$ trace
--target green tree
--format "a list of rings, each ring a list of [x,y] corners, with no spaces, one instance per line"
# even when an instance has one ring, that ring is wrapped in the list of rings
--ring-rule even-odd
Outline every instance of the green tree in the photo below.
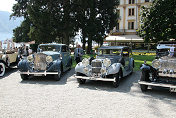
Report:
[[[140,36],[144,38],[146,43],[153,42],[163,41],[167,41],[170,39],[176,39],[176,2],[175,0],[155,0],[152,5],[148,8],[144,7],[143,8],[141,16],[141,27],[138,32]]]

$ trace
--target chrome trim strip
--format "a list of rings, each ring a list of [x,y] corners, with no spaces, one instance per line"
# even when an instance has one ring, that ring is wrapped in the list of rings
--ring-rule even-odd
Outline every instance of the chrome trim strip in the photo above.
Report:
[[[153,86],[163,87],[172,88],[176,88],[176,85],[171,84],[167,84],[154,82],[150,82],[142,81],[138,81],[138,84],[146,85]]]
[[[35,75],[45,75],[45,76],[49,74],[58,74],[58,72],[45,72],[47,71],[41,72],[28,72],[30,71],[26,72],[21,72],[19,71],[20,74],[23,74],[32,75],[30,74]]]
[[[82,76],[78,76],[74,75],[75,78],[78,78],[90,80],[95,80],[106,81],[110,81],[115,82],[115,78],[100,78],[90,77]]]

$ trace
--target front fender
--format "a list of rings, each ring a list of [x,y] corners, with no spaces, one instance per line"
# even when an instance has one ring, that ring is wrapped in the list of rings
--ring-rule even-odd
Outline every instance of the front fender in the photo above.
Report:
[[[22,59],[18,64],[18,67],[20,71],[25,72],[29,70],[30,70],[29,62],[26,60]]]
[[[61,69],[62,69],[61,66],[62,63],[61,60],[57,60],[53,62],[52,63],[47,69],[47,72],[58,71]]]
[[[151,66],[147,64],[142,64],[140,67],[141,71],[144,72],[149,72],[151,70]]]
[[[122,67],[121,63],[115,63],[113,64],[109,67],[108,72],[107,74],[110,75],[111,74],[115,74],[119,72],[120,71],[120,67],[121,69]]]

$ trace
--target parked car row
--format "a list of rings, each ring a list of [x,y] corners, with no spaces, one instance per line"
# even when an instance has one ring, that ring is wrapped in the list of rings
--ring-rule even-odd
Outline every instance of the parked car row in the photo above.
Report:
[[[49,76],[53,78],[58,81],[60,80],[63,73],[71,69],[72,63],[72,59],[70,55],[69,47],[64,44],[57,44],[54,43],[50,44],[40,44],[38,47],[38,52],[30,55],[23,59],[17,58],[19,57],[16,53],[10,54],[0,54],[0,76],[3,76],[5,72],[5,67],[9,67],[13,63],[18,63],[18,66],[21,77],[22,80],[26,80],[35,76]],[[131,49],[127,46],[103,46],[98,49],[98,53],[96,58],[84,58],[81,62],[76,65],[75,70],[75,77],[79,84],[85,84],[86,80],[103,81],[107,81],[112,82],[112,84],[115,88],[119,86],[121,79],[133,73],[134,66],[134,60],[132,57],[132,53]],[[152,62],[152,66],[145,63],[141,65],[141,78],[138,83],[139,83],[142,91],[147,91],[148,86],[152,86],[169,87],[172,92],[176,92],[176,56],[174,52],[175,47],[170,48],[169,55],[160,56],[160,57]]]

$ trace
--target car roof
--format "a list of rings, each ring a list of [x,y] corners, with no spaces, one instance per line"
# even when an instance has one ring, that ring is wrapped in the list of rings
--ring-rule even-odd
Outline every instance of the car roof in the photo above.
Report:
[[[103,46],[98,49],[119,49],[128,48],[128,46]]]
[[[63,44],[53,43],[48,43],[46,44],[40,44],[40,46],[43,45],[47,45],[45,46],[50,45],[54,45],[61,46],[65,46],[67,44]]]

